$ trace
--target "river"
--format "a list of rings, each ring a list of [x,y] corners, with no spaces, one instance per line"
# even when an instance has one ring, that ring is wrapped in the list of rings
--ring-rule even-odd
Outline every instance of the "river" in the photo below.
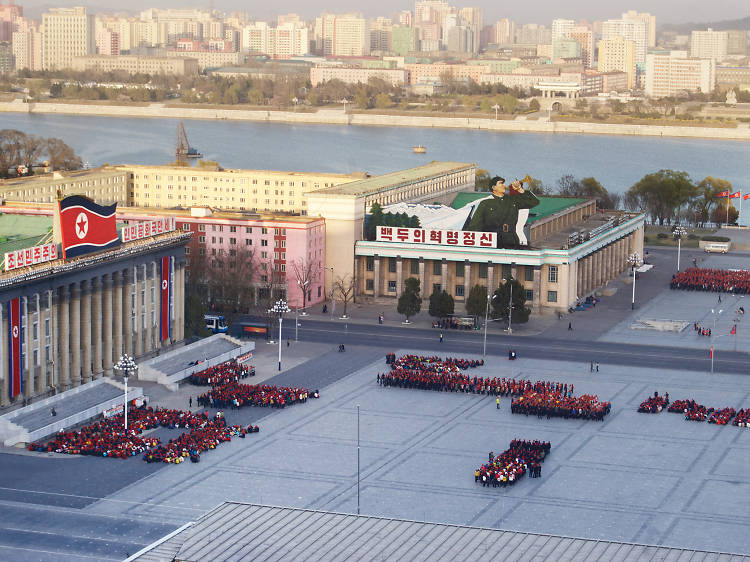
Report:
[[[735,189],[750,192],[750,142],[646,137],[516,133],[470,130],[375,127],[335,125],[289,125],[232,121],[186,120],[184,124],[190,141],[207,159],[219,162],[222,167],[347,173],[357,171],[379,174],[416,166],[434,160],[473,162],[495,174],[511,179],[524,177],[527,173],[553,188],[561,176],[571,174],[578,178],[593,176],[611,192],[622,194],[645,174],[662,169],[686,170],[696,182],[709,175],[730,180]],[[95,166],[106,163],[161,164],[173,161],[177,120],[163,119],[14,114],[0,114],[0,128],[12,128],[47,137],[59,137],[72,146],[88,165]],[[427,147],[426,155],[413,154],[412,146],[421,144]]]

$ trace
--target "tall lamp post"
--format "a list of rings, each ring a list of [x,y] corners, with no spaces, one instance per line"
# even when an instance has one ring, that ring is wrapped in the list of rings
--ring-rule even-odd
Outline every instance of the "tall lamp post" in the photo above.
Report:
[[[483,356],[486,356],[487,330],[488,328],[488,314],[491,301],[498,295],[490,294],[488,292],[487,298],[486,311],[485,315],[484,334],[483,352]]]
[[[278,370],[281,371],[281,364],[282,342],[282,329],[283,315],[290,310],[284,300],[278,300],[271,309],[268,310],[268,314],[277,315],[279,319],[279,340],[278,363]]]
[[[500,108],[500,107],[497,103],[490,108],[495,110],[495,120],[499,119],[498,118],[498,112]]]
[[[129,376],[133,375],[137,372],[138,368],[132,356],[126,354],[121,357],[113,367],[116,370],[121,372],[124,379],[125,388],[124,401],[124,427],[126,433],[128,429],[128,380]]]
[[[351,102],[345,98],[344,97],[341,101],[341,103],[343,104],[344,110],[345,115],[346,113],[346,105]]]
[[[680,267],[681,242],[681,240],[687,232],[685,228],[679,225],[674,228],[673,235],[677,240],[678,242],[677,270],[679,273]]]
[[[631,308],[633,311],[635,308],[635,298],[636,276],[636,270],[640,263],[640,255],[636,252],[635,252],[629,256],[628,261],[631,266],[633,274],[633,280]]]
[[[298,330],[299,324],[298,320],[299,314],[299,307],[295,307],[295,341],[298,341]],[[298,280],[298,286],[300,287],[304,294],[307,290],[307,286],[309,283],[309,279],[303,283]],[[302,315],[305,316],[306,314],[303,307]],[[303,301],[306,299],[303,295]]]

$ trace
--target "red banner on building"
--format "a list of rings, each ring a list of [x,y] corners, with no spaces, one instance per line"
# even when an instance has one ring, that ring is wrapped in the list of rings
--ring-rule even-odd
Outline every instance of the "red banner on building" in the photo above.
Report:
[[[21,349],[23,344],[21,327],[22,323],[21,301],[19,297],[8,301],[9,335],[9,384],[10,398],[14,398],[23,392],[23,377],[22,373],[23,365]]]
[[[171,271],[172,257],[163,257],[161,260],[161,308],[160,337],[161,341],[169,340],[170,330],[170,305],[172,293],[172,284]]]
[[[65,198],[59,202],[63,257],[67,259],[73,257],[119,245],[120,241],[116,228],[116,203],[109,206],[101,206],[86,197],[78,195],[74,195]]]

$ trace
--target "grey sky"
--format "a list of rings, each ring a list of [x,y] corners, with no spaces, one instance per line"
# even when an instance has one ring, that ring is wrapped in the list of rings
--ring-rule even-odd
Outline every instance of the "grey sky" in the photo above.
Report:
[[[585,19],[593,20],[619,17],[622,12],[631,9],[650,12],[656,16],[657,24],[712,21],[741,18],[750,15],[750,2],[743,0],[635,0],[620,2],[585,0],[537,0],[533,2],[499,2],[495,0],[449,0],[455,7],[480,6],[484,9],[485,22],[491,22],[506,16],[520,23],[534,22],[549,25],[553,18]],[[217,9],[229,12],[241,9],[257,19],[272,19],[279,14],[295,12],[309,20],[323,11],[336,12],[359,11],[370,17],[381,15],[386,16],[402,10],[413,10],[415,2],[399,0],[381,0],[377,2],[358,0],[213,0]],[[125,3],[113,0],[76,1],[72,0],[16,0],[33,17],[49,6],[86,5],[93,11],[140,10],[150,7],[168,8],[187,7],[208,7],[211,0],[131,0]]]

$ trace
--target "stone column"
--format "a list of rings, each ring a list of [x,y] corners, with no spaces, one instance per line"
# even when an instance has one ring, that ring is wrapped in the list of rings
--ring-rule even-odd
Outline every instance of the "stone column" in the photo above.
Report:
[[[448,291],[447,283],[448,285],[448,267],[447,262],[444,258],[441,263],[441,291]]]
[[[8,358],[10,354],[8,342],[9,326],[9,321],[7,311],[7,300],[0,303],[0,315],[2,318],[2,334],[0,337],[0,376],[2,389],[0,396],[0,406],[5,406],[9,404],[9,393],[10,389],[9,382],[10,368]]]
[[[487,286],[488,294],[493,294],[496,288],[494,285],[494,265],[492,262],[488,262],[487,269]]]
[[[146,265],[145,286],[146,287],[145,294],[146,328],[145,329],[145,352],[148,353],[154,350],[155,347],[153,341],[153,331],[152,314],[153,306],[151,290],[154,278],[154,261]]]
[[[112,361],[117,362],[123,353],[123,280],[121,271],[117,271],[112,273],[112,285],[113,301],[112,305],[113,319],[112,321],[113,329]]]
[[[136,274],[134,279],[135,295],[135,348],[134,357],[140,357],[143,353],[144,327],[142,317],[145,310],[145,271],[143,265],[138,265],[135,270]]]
[[[59,314],[57,315],[59,336],[57,348],[57,357],[55,361],[55,367],[58,373],[58,390],[66,390],[70,385],[70,302],[69,297],[70,293],[67,285],[63,285],[58,292],[58,306]]]
[[[134,286],[133,273],[133,269],[129,268],[123,271],[123,306],[124,336],[124,353],[134,356],[133,341],[133,320],[132,316],[133,310],[133,292]]]
[[[601,248],[600,250],[596,252],[596,289],[600,288],[603,283],[603,253]]]
[[[35,391],[35,387],[36,383],[35,378],[36,366],[33,359],[33,348],[34,344],[33,333],[33,313],[29,315],[29,310],[34,310],[34,295],[30,297],[21,297],[20,301],[22,309],[23,318],[25,319],[26,329],[25,348],[25,359],[22,371],[26,371],[21,375],[24,377],[23,390],[23,395],[26,399],[32,397]]]
[[[77,386],[81,384],[81,292],[79,283],[72,283],[70,290],[70,347],[71,381],[73,386]]]
[[[586,281],[587,279],[586,288],[586,295],[592,291],[594,283],[593,282],[593,255],[586,256]]]
[[[91,287],[91,281],[84,281],[81,285],[81,301],[80,305],[81,321],[81,365],[82,383],[86,383],[90,381],[92,377],[92,366],[91,349],[92,345],[91,338],[92,331],[91,312],[91,300],[92,296]]]
[[[427,299],[431,293],[431,291],[428,291],[425,285],[426,281],[425,274],[425,267],[424,258],[420,256],[418,265],[419,269],[420,293],[423,300]]]
[[[374,291],[373,296],[377,299],[380,295],[381,279],[380,272],[381,266],[380,262],[380,258],[377,254],[373,256],[374,268],[374,285],[373,283]]]
[[[46,290],[39,295],[39,347],[40,373],[37,382],[37,394],[41,394],[47,390],[49,383],[49,368],[47,364],[49,359],[46,346],[45,323],[49,316],[49,294]]]
[[[113,364],[114,347],[113,338],[114,329],[113,306],[113,276],[110,274],[105,274],[102,279],[102,322],[103,334],[101,351],[102,359],[102,369],[110,375]]]
[[[534,297],[532,307],[532,312],[536,314],[541,313],[541,305],[543,297],[542,293],[541,272],[541,267],[537,266],[534,266],[533,275],[533,291]]]
[[[396,259],[396,297],[398,298],[402,293],[404,289],[403,284],[404,281],[403,276],[403,260],[401,256],[397,256]]]
[[[176,333],[175,337],[176,341],[181,341],[184,337],[184,293],[185,271],[184,263],[180,263],[176,270],[176,293],[177,299],[175,303],[176,319]]]
[[[100,376],[102,372],[102,347],[103,341],[102,318],[102,300],[103,285],[99,277],[90,280],[91,305],[92,363],[92,374],[94,378]]]
[[[465,260],[464,265],[464,302],[468,299],[472,286],[473,288],[471,277],[471,263],[469,260]]]

